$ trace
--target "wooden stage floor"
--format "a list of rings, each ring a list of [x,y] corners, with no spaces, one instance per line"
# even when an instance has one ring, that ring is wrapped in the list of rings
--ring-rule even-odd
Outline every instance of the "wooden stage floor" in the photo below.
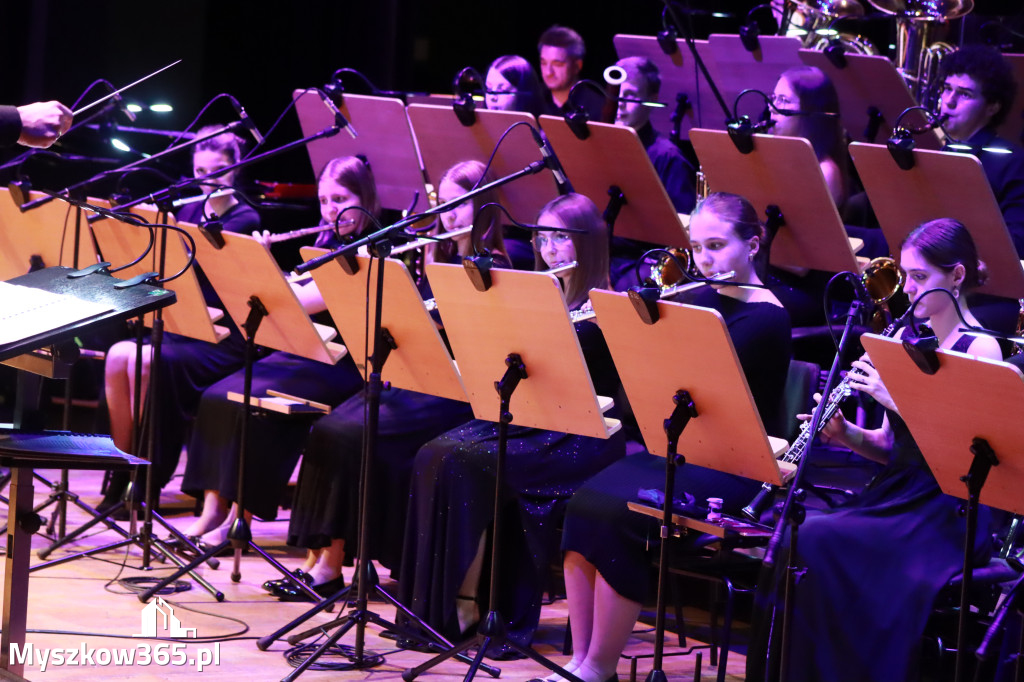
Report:
[[[254,642],[306,611],[309,604],[280,603],[260,588],[263,581],[280,576],[254,552],[242,558],[240,583],[230,581],[231,557],[222,558],[219,571],[203,566],[200,573],[226,596],[221,604],[192,580],[192,589],[164,597],[183,628],[194,628],[201,641],[188,643],[183,649],[162,649],[172,659],[183,660],[214,654],[213,638],[219,638],[219,662],[198,673],[195,666],[156,665],[156,648],[150,665],[98,665],[82,667],[50,663],[43,672],[37,664],[26,666],[25,677],[34,680],[82,680],[90,676],[103,680],[227,679],[260,681],[283,679],[292,669],[283,654],[290,646],[282,640],[261,652]],[[119,578],[167,575],[169,569],[157,562],[151,571],[141,571],[141,551],[133,547],[80,559],[31,574],[29,589],[28,641],[36,651],[64,649],[134,649],[146,643],[156,647],[156,641],[131,637],[142,630],[142,605],[137,596],[118,583]],[[396,650],[393,641],[381,638],[377,627],[368,626],[366,648],[385,656],[385,662],[376,668],[351,671],[306,671],[301,679],[400,680],[402,671],[427,659],[424,653]],[[535,648],[559,664],[569,660],[560,653],[568,609],[563,599],[544,608]],[[288,510],[284,510],[275,522],[254,522],[253,535],[260,546],[291,569],[299,564],[301,553],[285,545]],[[181,480],[175,479],[167,486],[160,503],[173,526],[183,529],[191,521],[192,500],[176,492]],[[71,487],[88,505],[98,504],[101,472],[71,472]],[[495,662],[502,669],[501,680],[524,680],[547,673],[531,661]],[[694,680],[695,654],[666,658],[665,667],[669,680]],[[113,531],[102,531],[78,539],[70,549],[58,549],[50,558],[58,558],[73,550],[85,550],[120,539]],[[467,668],[460,662],[447,662],[418,678],[424,682],[462,679]],[[626,653],[650,653],[653,649],[651,628],[640,622]],[[706,632],[707,612],[687,609],[688,630],[699,637]],[[743,680],[745,658],[734,650],[728,662],[728,680]],[[714,680],[718,670],[709,666],[709,652],[704,649],[701,680]],[[86,520],[84,512],[69,504],[69,530]],[[372,601],[370,608],[386,619],[393,619],[394,607]],[[629,679],[630,661],[620,658],[619,679]],[[639,661],[638,679],[643,680],[651,668],[649,659]],[[314,625],[329,622],[336,615],[320,614],[310,621]],[[36,550],[50,543],[42,534],[35,535],[33,546]],[[37,482],[36,500],[44,500],[48,490]],[[393,585],[382,572],[383,587],[393,593]],[[340,643],[354,645],[354,629]],[[59,472],[45,471],[40,473],[53,480]],[[352,568],[345,568],[346,577],[351,579]],[[481,672],[475,679],[491,679]]]

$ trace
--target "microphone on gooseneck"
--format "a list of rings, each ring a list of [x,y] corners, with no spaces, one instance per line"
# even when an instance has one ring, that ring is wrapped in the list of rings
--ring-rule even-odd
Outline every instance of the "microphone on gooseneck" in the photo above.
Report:
[[[541,132],[531,126],[530,130],[540,150],[541,155],[545,165],[553,174],[560,195],[565,195],[574,192],[573,186],[568,179],[558,159],[548,141]]]
[[[242,125],[245,127],[256,141],[257,146],[262,144],[264,139],[254,122],[248,115],[243,106],[233,97],[229,97]]]
[[[322,91],[318,89],[316,91],[324,103],[334,116],[335,122],[335,126],[346,130],[353,139],[359,136],[352,125],[344,115],[330,96]]]

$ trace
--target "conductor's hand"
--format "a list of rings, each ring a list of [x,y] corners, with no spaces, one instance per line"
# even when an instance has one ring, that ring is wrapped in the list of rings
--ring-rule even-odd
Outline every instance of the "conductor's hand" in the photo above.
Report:
[[[819,439],[824,443],[828,443],[833,441],[842,442],[847,433],[849,425],[841,411],[837,410],[836,412],[828,422],[821,430],[819,434]],[[798,414],[797,418],[803,421],[809,421],[813,416],[809,414]],[[813,396],[816,404],[820,403],[822,394],[816,393]]]
[[[72,112],[64,105],[56,101],[39,102],[18,107],[18,111],[22,122],[22,131],[18,142],[27,147],[45,148],[50,146],[72,126],[73,117]]]

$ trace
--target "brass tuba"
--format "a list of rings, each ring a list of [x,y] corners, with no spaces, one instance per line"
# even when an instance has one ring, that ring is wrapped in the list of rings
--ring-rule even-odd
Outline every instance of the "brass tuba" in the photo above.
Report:
[[[872,5],[883,12],[894,15],[897,21],[897,67],[917,101],[924,106],[934,103],[924,101],[937,74],[941,58],[956,48],[941,40],[947,30],[949,20],[960,18],[973,10],[975,0],[868,0]]]
[[[849,18],[863,18],[866,10],[859,0],[787,0],[786,4],[791,20],[788,34],[800,37],[805,47],[813,50],[824,51],[837,40],[848,52],[865,55],[877,55],[880,51],[866,38],[856,34],[839,31],[833,27],[838,20]]]

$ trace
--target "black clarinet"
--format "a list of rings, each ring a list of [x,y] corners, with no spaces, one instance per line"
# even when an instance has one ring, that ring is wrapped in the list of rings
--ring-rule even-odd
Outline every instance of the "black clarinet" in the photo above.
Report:
[[[805,452],[812,437],[820,433],[840,408],[842,403],[855,392],[850,385],[852,369],[829,394],[821,414],[817,429],[814,434],[810,434],[810,421],[804,422],[796,439],[779,461],[798,465]],[[761,489],[749,504],[742,509],[742,514],[753,521],[758,521],[766,503],[773,498],[778,487],[765,481]],[[883,329],[881,336],[891,337],[905,324],[907,315],[905,314]]]

